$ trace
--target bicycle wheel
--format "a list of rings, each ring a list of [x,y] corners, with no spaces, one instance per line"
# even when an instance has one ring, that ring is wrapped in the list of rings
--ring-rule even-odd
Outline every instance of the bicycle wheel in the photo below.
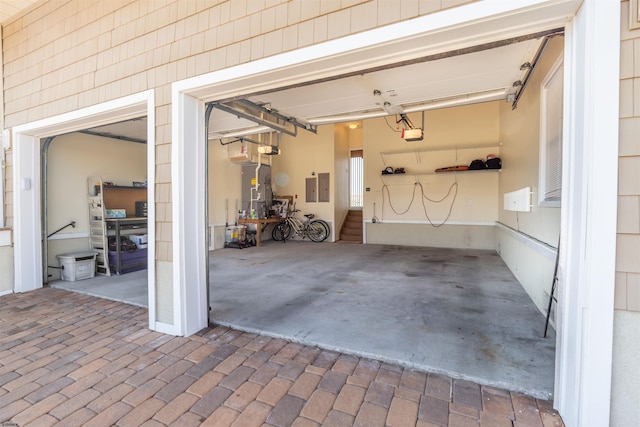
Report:
[[[309,238],[314,242],[321,242],[325,240],[328,236],[328,227],[319,220],[315,220],[310,222],[307,230]]]
[[[272,239],[275,241],[283,241],[289,238],[291,233],[291,226],[287,222],[283,221],[275,225],[272,231]]]
[[[325,221],[321,219],[317,219],[319,220],[314,220],[316,221],[323,225],[326,230],[327,236],[330,234],[330,228],[329,224]]]

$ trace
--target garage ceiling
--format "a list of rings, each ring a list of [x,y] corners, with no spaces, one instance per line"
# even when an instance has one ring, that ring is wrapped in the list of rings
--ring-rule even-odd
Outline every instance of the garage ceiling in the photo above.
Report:
[[[537,34],[487,45],[472,47],[464,51],[448,52],[433,58],[414,59],[409,63],[393,64],[374,70],[366,70],[360,73],[297,86],[271,92],[249,95],[244,98],[286,117],[291,117],[300,124],[313,126],[331,123],[342,123],[392,115],[399,111],[407,113],[450,106],[507,99],[508,95],[515,95],[523,87],[513,83],[525,80],[530,69],[521,66],[527,63],[533,63],[544,45],[543,38]],[[230,138],[273,131],[264,126],[219,109],[214,109],[211,117],[209,139]],[[138,142],[146,140],[146,119],[142,119],[103,126],[89,130],[103,136],[126,139]]]
[[[295,118],[299,123],[315,125],[330,123],[340,123],[368,118],[393,115],[395,111],[412,112],[463,104],[501,100],[506,100],[507,95],[513,94],[519,89],[513,82],[522,81],[528,72],[527,68],[521,69],[522,65],[533,61],[542,43],[542,37],[514,42],[506,41],[500,46],[485,46],[469,49],[470,53],[451,52],[438,59],[426,58],[415,60],[408,64],[393,64],[383,69],[248,97],[255,104],[267,106],[282,115]],[[219,110],[213,110],[210,127],[210,137],[215,138],[254,133],[265,129],[250,121]]]

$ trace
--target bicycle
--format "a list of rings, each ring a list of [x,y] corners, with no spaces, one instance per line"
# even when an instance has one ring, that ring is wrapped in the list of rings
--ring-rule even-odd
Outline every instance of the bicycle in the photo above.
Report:
[[[301,210],[293,209],[287,217],[275,226],[272,231],[272,237],[274,241],[281,241],[285,242],[286,240],[300,235],[303,239],[307,237],[314,242],[322,242],[328,238],[330,229],[328,223],[320,219],[312,219],[316,216],[313,214],[305,214],[305,221],[293,215]]]

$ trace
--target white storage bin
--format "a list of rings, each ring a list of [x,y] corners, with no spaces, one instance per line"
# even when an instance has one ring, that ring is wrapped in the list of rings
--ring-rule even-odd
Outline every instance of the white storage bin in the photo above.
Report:
[[[97,253],[95,252],[82,252],[57,255],[57,257],[62,268],[61,273],[61,279],[67,281],[73,281],[91,278],[95,277],[95,261]]]
[[[147,248],[148,244],[148,235],[146,234],[139,235],[137,234],[130,234],[132,235],[128,235],[129,239],[133,241],[136,244],[137,248],[142,249]]]

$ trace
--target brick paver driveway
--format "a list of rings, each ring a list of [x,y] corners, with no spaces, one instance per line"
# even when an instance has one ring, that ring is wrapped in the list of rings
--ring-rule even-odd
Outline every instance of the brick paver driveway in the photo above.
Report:
[[[47,288],[23,294],[0,296],[0,426],[7,426],[229,426],[417,426],[562,426],[561,419],[548,402],[499,389],[313,347],[220,327],[208,328],[191,337],[175,337],[148,330],[147,309],[60,290]]]

